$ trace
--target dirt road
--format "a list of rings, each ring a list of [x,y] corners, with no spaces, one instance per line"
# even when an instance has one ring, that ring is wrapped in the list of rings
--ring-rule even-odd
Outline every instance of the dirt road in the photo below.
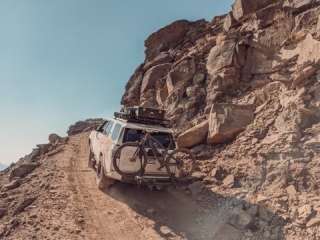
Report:
[[[49,154],[37,160],[37,167],[33,172],[21,179],[17,186],[9,182],[9,172],[3,172],[0,176],[0,186],[4,185],[0,192],[0,209],[5,215],[0,218],[0,239],[11,240],[23,240],[27,239],[42,240],[141,240],[152,240],[165,239],[176,240],[180,239],[197,240],[239,240],[284,239],[283,230],[279,224],[277,215],[260,206],[253,205],[236,196],[223,196],[216,194],[207,186],[200,182],[196,182],[188,186],[180,186],[172,187],[165,191],[152,191],[148,189],[118,182],[105,192],[98,190],[96,184],[94,171],[86,167],[89,154],[88,147],[88,134],[80,134],[69,138],[69,142],[61,144]],[[268,216],[273,222],[263,222]]]
[[[95,173],[87,167],[88,152],[87,135],[82,135],[72,136],[64,152],[64,161],[59,161],[60,167],[66,171],[69,186],[74,194],[73,198],[75,206],[83,214],[83,238],[92,240],[151,239],[214,239],[214,235],[223,224],[226,216],[225,212],[220,214],[213,202],[208,206],[201,206],[198,201],[187,194],[183,190],[171,189],[159,192],[120,183],[115,184],[111,189],[105,192],[99,191],[95,182]]]

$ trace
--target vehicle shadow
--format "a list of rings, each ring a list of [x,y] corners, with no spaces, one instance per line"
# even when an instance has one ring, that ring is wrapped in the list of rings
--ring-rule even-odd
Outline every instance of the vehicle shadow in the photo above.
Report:
[[[283,226],[285,222],[281,217],[264,207],[255,205],[245,201],[232,197],[224,197],[205,188],[193,195],[182,186],[161,191],[152,191],[145,187],[140,187],[121,183],[117,183],[104,193],[116,200],[126,204],[138,214],[145,217],[153,222],[153,230],[164,239],[182,239],[199,240],[206,239],[223,240],[258,239],[265,240],[269,239],[280,240],[284,239]]]

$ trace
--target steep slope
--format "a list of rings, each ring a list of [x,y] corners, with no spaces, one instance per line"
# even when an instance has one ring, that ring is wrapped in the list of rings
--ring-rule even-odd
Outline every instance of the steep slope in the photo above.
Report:
[[[253,212],[258,207],[244,202],[238,199],[220,196],[204,190],[204,186],[197,181],[187,189],[183,186],[159,192],[154,192],[144,188],[118,183],[106,192],[99,191],[96,185],[94,172],[87,167],[89,153],[87,132],[65,138],[41,148],[43,150],[40,155],[36,154],[37,150],[19,161],[15,166],[0,174],[0,239],[13,240],[36,239],[85,239],[94,240],[113,239],[117,240],[136,239],[188,239],[195,240],[218,239],[248,239],[248,235],[253,239],[258,239],[262,232],[254,227],[255,219],[241,209],[244,205]],[[265,209],[265,213],[274,217],[274,224],[266,227],[270,232],[281,219],[274,214]],[[281,238],[282,232],[280,227],[276,234]]]
[[[230,13],[213,18],[212,22],[200,21],[195,22],[177,21],[154,33],[145,41],[146,51],[145,63],[139,66],[129,81],[121,102],[126,106],[137,105],[162,108],[167,111],[167,116],[175,127],[178,143],[181,147],[190,147],[198,156],[198,172],[194,174],[202,176],[207,189],[217,194],[239,198],[247,202],[268,208],[282,218],[280,225],[283,230],[285,239],[320,239],[320,199],[319,195],[320,171],[320,31],[320,1],[314,0],[268,1],[236,0]],[[260,230],[272,224],[273,218],[258,211],[253,214],[261,219],[255,226]],[[263,232],[263,239],[279,239],[276,234],[267,230]]]

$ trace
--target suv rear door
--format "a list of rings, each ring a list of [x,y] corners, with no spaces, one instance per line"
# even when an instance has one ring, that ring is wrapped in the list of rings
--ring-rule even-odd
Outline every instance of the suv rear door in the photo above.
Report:
[[[145,174],[148,175],[157,175],[168,176],[168,174],[165,168],[160,168],[160,163],[157,161],[150,148],[146,148],[148,157],[148,163],[145,170]],[[151,132],[151,136],[155,138],[158,142],[162,144],[164,148],[171,150],[174,150],[176,146],[175,145],[173,137],[171,133],[167,132],[163,132],[159,131],[160,132]],[[123,141],[124,143],[129,142],[140,142],[141,140],[144,136],[145,135],[144,130],[140,129],[136,129],[126,128],[124,132],[124,136]],[[177,172],[176,171],[175,167],[170,167],[172,171],[173,172]]]

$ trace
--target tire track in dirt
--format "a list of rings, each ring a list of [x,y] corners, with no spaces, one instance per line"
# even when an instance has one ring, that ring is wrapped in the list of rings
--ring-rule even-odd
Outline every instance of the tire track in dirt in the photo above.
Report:
[[[74,192],[74,203],[79,210],[83,215],[83,229],[84,239],[93,240],[136,240],[144,239],[148,240],[169,239],[173,240],[186,239],[195,240],[214,239],[214,235],[224,222],[227,215],[225,211],[219,211],[216,204],[213,202],[203,207],[197,200],[187,195],[183,190],[175,189],[170,189],[166,191],[152,191],[132,185],[118,183],[111,187],[111,189],[105,192],[98,190],[95,179],[95,175],[94,171],[88,168],[89,147],[88,146],[88,134],[81,134],[70,138],[69,142],[66,148],[64,159],[69,159],[64,164],[68,175],[69,183]]]
[[[137,215],[126,205],[114,199],[98,189],[96,185],[94,172],[88,168],[87,163],[89,154],[88,141],[88,136],[84,134],[75,136],[70,139],[70,145],[74,154],[70,158],[70,175],[73,180],[72,182],[77,193],[77,198],[76,202],[78,209],[82,209],[84,214],[85,224],[86,239],[106,239],[110,240],[133,239],[160,239],[156,236],[144,236],[144,227],[136,220]]]

